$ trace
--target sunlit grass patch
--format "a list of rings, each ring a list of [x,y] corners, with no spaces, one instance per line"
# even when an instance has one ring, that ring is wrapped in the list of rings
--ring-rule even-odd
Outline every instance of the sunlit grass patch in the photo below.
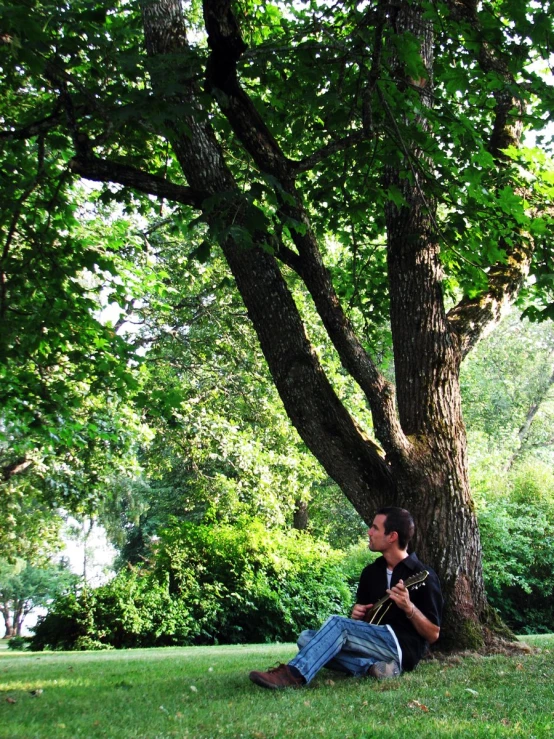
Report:
[[[554,736],[553,703],[554,690],[553,637],[528,640],[541,644],[537,652],[515,656],[468,657],[426,661],[415,671],[381,684],[369,679],[354,680],[323,670],[308,688],[278,692],[265,691],[249,682],[247,672],[287,660],[296,652],[294,645],[259,645],[74,653],[48,653],[1,656],[0,661],[0,738],[26,738],[91,737],[158,739],[167,737],[268,739],[282,737],[305,738],[317,736],[364,739],[414,736],[456,738],[518,737],[548,739]]]

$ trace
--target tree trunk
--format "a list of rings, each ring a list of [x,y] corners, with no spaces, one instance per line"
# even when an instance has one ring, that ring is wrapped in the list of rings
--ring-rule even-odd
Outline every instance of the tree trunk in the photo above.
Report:
[[[21,636],[22,632],[23,625],[25,617],[25,613],[23,611],[23,607],[18,607],[14,612],[13,622],[14,632],[14,636]]]
[[[307,502],[301,500],[297,500],[295,504],[293,515],[293,528],[300,531],[306,531],[308,527],[309,519],[309,515],[308,506]]]
[[[14,624],[11,613],[10,608],[6,605],[2,605],[2,614],[4,621],[5,626],[5,630],[4,639],[8,639],[16,635],[15,633]]]

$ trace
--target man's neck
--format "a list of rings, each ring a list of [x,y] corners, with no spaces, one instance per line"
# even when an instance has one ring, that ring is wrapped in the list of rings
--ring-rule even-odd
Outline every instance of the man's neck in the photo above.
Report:
[[[407,550],[401,550],[396,548],[382,553],[386,561],[388,568],[392,570],[397,564],[409,556]]]

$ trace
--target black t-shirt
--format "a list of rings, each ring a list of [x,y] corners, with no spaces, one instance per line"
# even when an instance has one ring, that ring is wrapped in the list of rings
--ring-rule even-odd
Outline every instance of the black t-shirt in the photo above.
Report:
[[[437,575],[431,568],[423,564],[413,552],[394,567],[391,580],[391,588],[401,579],[405,581],[411,576],[424,570],[428,571],[428,577],[417,587],[409,588],[411,601],[431,622],[440,627],[441,622],[443,601],[440,585]],[[393,602],[379,623],[385,625],[390,625],[396,636],[402,650],[402,669],[413,670],[427,649],[427,642],[416,630],[406,614]],[[365,567],[361,574],[357,592],[356,602],[363,605],[374,604],[386,594],[387,586],[386,561],[384,557],[379,557],[376,561]]]

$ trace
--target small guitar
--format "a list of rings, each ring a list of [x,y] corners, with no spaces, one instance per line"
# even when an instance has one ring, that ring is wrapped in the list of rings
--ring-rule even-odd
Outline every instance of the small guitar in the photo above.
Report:
[[[388,593],[379,600],[367,611],[363,620],[368,623],[379,625],[383,618],[390,608],[393,602]],[[409,589],[411,588],[416,589],[425,584],[425,581],[429,574],[428,570],[423,570],[404,580],[404,586]]]

